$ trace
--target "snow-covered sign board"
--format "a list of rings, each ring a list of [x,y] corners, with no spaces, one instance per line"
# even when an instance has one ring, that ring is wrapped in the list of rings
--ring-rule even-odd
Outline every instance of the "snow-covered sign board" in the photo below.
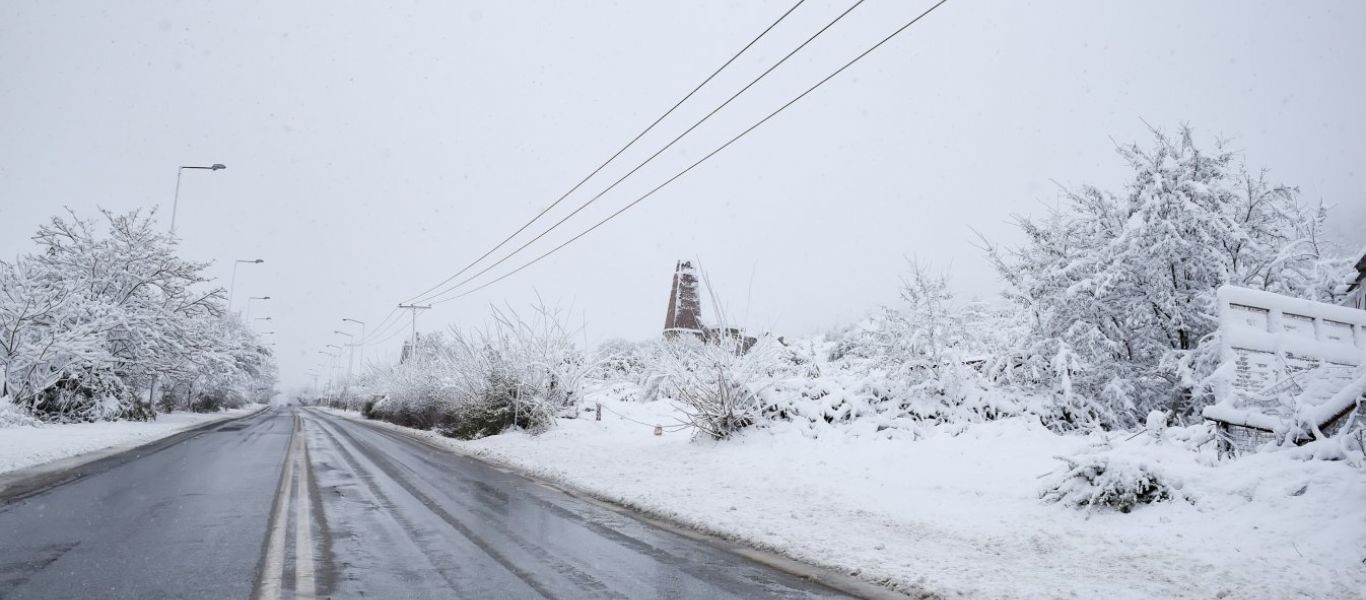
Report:
[[[1216,405],[1205,410],[1205,417],[1228,423],[1272,431],[1301,411],[1323,405],[1360,376],[1359,369],[1366,361],[1366,312],[1348,307],[1293,298],[1258,290],[1225,286],[1218,291],[1222,367],[1216,389]]]

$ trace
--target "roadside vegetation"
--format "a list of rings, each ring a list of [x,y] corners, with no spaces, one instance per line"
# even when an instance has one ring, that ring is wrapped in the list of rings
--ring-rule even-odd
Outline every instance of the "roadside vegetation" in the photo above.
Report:
[[[208,412],[269,400],[274,394],[276,367],[272,352],[237,317],[225,312],[225,292],[203,274],[209,264],[179,257],[177,238],[160,230],[152,216],[135,211],[124,215],[105,212],[93,220],[71,215],[54,217],[35,232],[36,251],[0,263],[0,425],[40,422],[84,422],[106,420],[148,420],[167,410]]]
[[[593,354],[579,349],[558,315],[541,307],[528,322],[509,309],[495,311],[492,327],[484,331],[424,336],[412,360],[362,375],[349,396],[330,403],[362,408],[372,417],[470,439],[516,427],[537,432],[585,410],[583,385],[629,387],[637,400],[671,402],[678,410],[678,425],[717,440],[776,421],[866,427],[890,436],[928,424],[980,422],[1025,415],[1058,432],[1127,429],[1143,426],[1155,410],[1175,426],[1200,423],[1199,411],[1213,401],[1210,379],[1217,362],[1215,290],[1228,283],[1319,301],[1333,301],[1349,269],[1348,255],[1323,241],[1324,208],[1303,205],[1295,188],[1273,182],[1220,143],[1201,150],[1184,126],[1172,136],[1156,130],[1149,145],[1128,144],[1117,151],[1133,170],[1132,180],[1118,191],[1086,187],[1065,191],[1063,201],[1042,217],[1016,219],[1027,242],[1011,249],[982,240],[983,248],[1005,282],[1001,302],[955,299],[947,278],[914,263],[904,281],[901,305],[883,307],[859,323],[814,338],[787,340],[764,335],[745,353],[732,338],[709,344],[690,339],[636,343],[612,341]]]

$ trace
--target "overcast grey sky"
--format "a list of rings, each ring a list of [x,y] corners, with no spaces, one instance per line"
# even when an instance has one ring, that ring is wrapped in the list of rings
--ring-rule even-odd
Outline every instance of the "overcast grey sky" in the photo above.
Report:
[[[178,165],[223,162],[226,172],[186,172],[177,227],[190,257],[213,260],[226,286],[234,258],[263,258],[267,263],[241,269],[237,297],[271,295],[254,313],[272,316],[286,383],[300,383],[346,315],[376,324],[395,305],[456,271],[559,196],[791,5],[793,0],[646,2],[360,2],[98,2],[10,0],[0,9],[0,256],[29,251],[34,228],[66,204],[81,214],[159,205],[167,217]],[[1058,198],[1056,183],[1120,188],[1127,176],[1113,143],[1147,139],[1144,122],[1170,129],[1189,122],[1206,141],[1220,135],[1276,180],[1300,186],[1305,200],[1335,204],[1335,235],[1357,248],[1366,242],[1366,68],[1366,2],[1037,2],[951,0],[943,8],[747,138],[607,226],[510,279],[421,315],[420,329],[483,323],[491,301],[525,308],[539,295],[574,308],[593,343],[612,336],[645,340],[661,328],[673,262],[699,258],[732,314],[754,327],[787,334],[811,333],[854,320],[878,304],[892,302],[908,256],[948,271],[962,296],[992,296],[1000,285],[976,248],[970,228],[1007,243],[1014,241],[1009,215],[1035,213]],[[922,1],[871,0],[678,146],[535,248],[548,249],[662,181],[930,5]],[[586,199],[663,144],[851,3],[811,0],[603,178],[569,201]],[[366,350],[368,359],[395,359],[399,338]]]

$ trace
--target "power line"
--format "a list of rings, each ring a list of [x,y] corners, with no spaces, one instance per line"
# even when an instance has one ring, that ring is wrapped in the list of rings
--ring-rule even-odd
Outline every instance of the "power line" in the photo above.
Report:
[[[752,80],[746,85],[668,143],[599,193],[580,205],[573,211],[530,240],[478,272],[428,298],[428,301],[441,302],[440,298],[461,287],[505,262],[545,236],[595,202],[656,158],[672,147],[679,141],[716,114],[796,54],[862,4],[866,0],[858,0],[798,46]]]
[[[380,343],[388,339],[388,334],[394,331],[401,331],[401,319],[399,316],[399,309],[393,308],[373,331],[368,332],[363,343],[369,345]]]
[[[521,271],[585,236],[651,196],[770,120],[856,63],[922,19],[948,0],[940,0],[846,63],[842,66],[765,117],[687,167],[661,184],[572,238],[513,270],[473,289],[449,298],[432,301],[432,304],[444,303],[470,295]]]
[[[395,327],[386,335],[382,338],[376,340],[372,343],[376,345],[385,343],[407,333],[401,327],[401,321],[395,321],[400,324],[400,325]]]
[[[735,61],[775,28],[807,0],[799,0],[685,95],[600,165],[567,191],[553,203],[492,248],[451,276],[419,294],[407,302],[414,302],[453,280],[466,272],[505,245],[553,209],[640,140]],[[394,332],[401,331],[401,319],[389,320],[398,314],[398,309],[392,309],[389,313],[366,339],[364,344],[381,344],[397,336]],[[392,327],[392,330],[385,331],[387,327]]]
[[[696,86],[644,129],[556,200],[492,248],[449,277],[406,301],[416,302],[460,276],[498,250],[539,220],[625,152],[706,85],[777,26],[807,0],[798,0],[797,2]]]
[[[386,316],[379,321],[378,325],[374,326],[362,339],[362,343],[368,344],[370,339],[378,337],[383,329],[390,324],[390,319],[394,317],[398,312],[398,308],[393,308]]]

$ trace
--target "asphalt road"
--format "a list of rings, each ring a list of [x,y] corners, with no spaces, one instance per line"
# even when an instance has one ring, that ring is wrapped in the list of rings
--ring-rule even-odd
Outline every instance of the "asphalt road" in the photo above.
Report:
[[[384,429],[309,410],[277,409],[217,426],[178,443],[113,462],[106,469],[0,506],[0,599],[399,598],[844,598],[833,590],[706,543]]]

